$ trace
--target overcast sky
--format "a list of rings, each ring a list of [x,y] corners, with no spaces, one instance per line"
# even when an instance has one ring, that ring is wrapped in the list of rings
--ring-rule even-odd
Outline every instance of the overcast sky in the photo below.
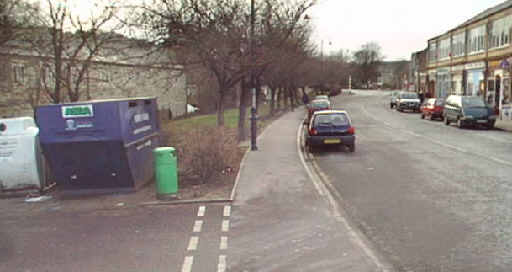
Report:
[[[322,39],[324,43],[324,52],[336,51],[340,49],[356,50],[363,44],[370,41],[376,41],[382,48],[383,53],[387,60],[409,59],[412,52],[426,49],[428,39],[446,32],[488,8],[504,2],[504,0],[436,0],[422,1],[414,0],[321,0],[319,4],[310,11],[315,27],[314,42],[320,46]]]
[[[353,51],[357,50],[362,44],[372,41],[377,42],[382,48],[382,52],[387,60],[409,59],[412,52],[426,49],[428,39],[446,32],[488,8],[492,7],[506,0],[431,0],[427,1],[411,0],[319,0],[318,4],[307,13],[311,18],[315,29],[313,40],[320,47],[323,40],[325,54],[342,49]],[[83,17],[87,17],[94,8],[93,0],[71,0],[74,12],[78,11]],[[141,2],[144,0],[126,0],[126,2]],[[30,0],[34,2],[47,2],[42,0]],[[62,0],[51,0],[57,2]]]

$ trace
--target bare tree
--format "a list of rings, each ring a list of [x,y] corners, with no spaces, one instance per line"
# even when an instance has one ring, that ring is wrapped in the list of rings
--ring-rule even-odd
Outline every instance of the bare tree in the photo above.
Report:
[[[72,14],[68,0],[64,0],[57,3],[51,0],[47,0],[48,14],[40,13],[38,26],[33,28],[25,37],[30,44],[32,49],[40,56],[46,57],[47,61],[42,70],[42,81],[44,90],[55,104],[64,101],[64,91],[70,101],[78,101],[81,96],[84,83],[87,78],[89,68],[94,59],[99,56],[101,51],[111,45],[113,41],[121,37],[114,32],[121,26],[112,24],[117,9],[111,4],[104,6],[98,15],[92,15],[84,20]]]
[[[371,82],[376,82],[378,74],[378,65],[384,58],[381,52],[381,47],[375,42],[368,42],[362,46],[359,50],[354,53],[354,61],[358,68],[358,74],[359,80],[363,85],[367,84]]]
[[[26,27],[34,23],[34,12],[38,10],[37,6],[22,0],[0,0],[0,46],[7,42],[11,40],[17,39],[20,32],[20,28]]]
[[[285,2],[274,0],[260,1],[255,10],[256,16],[255,21],[258,22],[253,39],[253,57],[250,69],[252,73],[248,75],[247,81],[242,82],[239,109],[239,119],[238,128],[239,140],[245,139],[245,118],[247,109],[248,94],[250,86],[256,89],[259,98],[260,97],[262,84],[269,86],[271,91],[271,114],[274,114],[276,93],[277,89],[285,85],[283,76],[286,72],[282,70],[297,69],[302,57],[297,57],[305,50],[304,45],[308,43],[311,33],[311,29],[308,22],[305,18],[306,11],[314,5],[315,1],[308,0],[290,1]],[[280,75],[281,79],[276,79],[274,75]],[[286,93],[290,97],[290,91],[289,87]],[[284,62],[291,66],[283,66]],[[299,63],[293,63],[295,59]],[[288,77],[289,81],[293,78]]]
[[[241,51],[242,45],[247,43],[247,35],[248,31],[246,1],[240,0],[211,1],[193,0],[154,0],[152,4],[142,7],[143,11],[141,19],[141,24],[147,27],[152,34],[146,36],[154,37],[156,42],[164,46],[174,47],[180,55],[186,56],[183,62],[187,65],[199,63],[208,69],[214,76],[217,82],[216,91],[218,95],[217,104],[217,122],[220,127],[224,125],[224,101],[226,97],[247,72],[247,65],[241,55],[249,53]]]

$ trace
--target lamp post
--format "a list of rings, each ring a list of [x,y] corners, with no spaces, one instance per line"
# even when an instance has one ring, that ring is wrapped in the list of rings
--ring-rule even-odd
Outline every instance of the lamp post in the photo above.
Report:
[[[258,151],[257,144],[257,113],[256,102],[257,99],[255,85],[255,81],[253,67],[255,61],[254,54],[254,40],[253,42],[254,37],[255,17],[255,5],[254,0],[251,0],[250,21],[250,37],[249,41],[251,61],[250,72],[250,78],[252,99],[251,114],[251,151]]]

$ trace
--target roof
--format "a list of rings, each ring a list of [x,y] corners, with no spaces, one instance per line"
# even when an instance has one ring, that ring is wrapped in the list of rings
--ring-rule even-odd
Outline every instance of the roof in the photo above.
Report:
[[[480,13],[454,28],[451,29],[440,35],[438,35],[428,40],[433,40],[438,38],[448,33],[471,24],[477,22],[503,10],[512,7],[512,0],[508,0],[504,2],[493,7],[487,9]]]
[[[486,10],[478,14],[465,22],[457,27],[455,28],[459,28],[473,23],[486,18],[487,17],[503,10],[507,8],[512,7],[512,0],[508,0],[504,2]]]
[[[317,111],[313,114],[315,115],[324,114],[331,114],[342,113],[348,115],[348,112],[344,110],[324,110],[320,111]]]

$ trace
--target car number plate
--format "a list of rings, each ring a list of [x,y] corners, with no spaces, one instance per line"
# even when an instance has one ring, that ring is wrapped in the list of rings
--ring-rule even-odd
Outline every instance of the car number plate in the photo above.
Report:
[[[485,120],[477,120],[477,123],[486,123],[489,121]]]
[[[341,140],[339,139],[328,139],[324,140],[324,143],[327,144],[337,144],[341,143]]]

